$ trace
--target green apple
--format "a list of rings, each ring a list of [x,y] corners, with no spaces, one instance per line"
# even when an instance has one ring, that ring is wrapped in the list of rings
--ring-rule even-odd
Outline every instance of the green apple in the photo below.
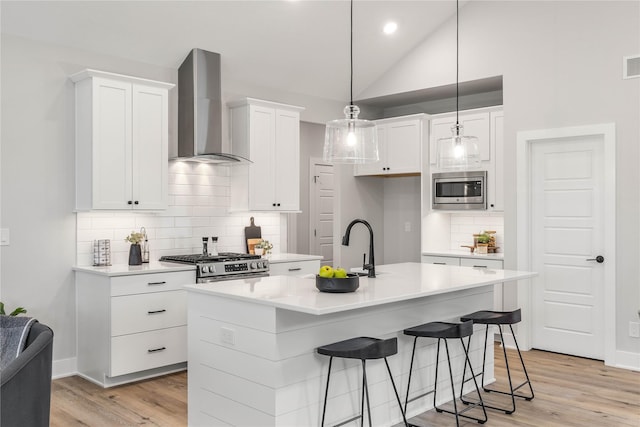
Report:
[[[337,278],[345,278],[347,277],[347,273],[345,269],[340,267],[336,269],[334,269],[334,277]]]
[[[332,267],[326,265],[321,267],[319,272],[319,276],[325,278],[330,278],[334,277],[334,271]]]

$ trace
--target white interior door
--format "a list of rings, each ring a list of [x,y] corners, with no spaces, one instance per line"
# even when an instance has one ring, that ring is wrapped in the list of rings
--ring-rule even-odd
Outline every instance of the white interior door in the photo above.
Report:
[[[322,265],[333,265],[333,231],[334,209],[334,179],[333,166],[321,163],[314,163],[312,166],[312,174],[310,198],[310,233],[310,253],[323,256]]]
[[[605,302],[605,286],[614,286],[614,283],[605,283],[605,264],[607,255],[605,251],[604,146],[602,135],[585,135],[580,137],[551,139],[531,144],[531,255],[532,269],[540,274],[532,282],[533,302],[532,345],[536,348],[597,359],[605,359]],[[605,258],[603,263],[593,260],[600,255]]]

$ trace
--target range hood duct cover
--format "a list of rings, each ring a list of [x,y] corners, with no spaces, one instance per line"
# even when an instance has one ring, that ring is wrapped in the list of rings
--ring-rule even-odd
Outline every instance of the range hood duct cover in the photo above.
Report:
[[[199,49],[193,49],[188,55],[178,69],[178,155],[175,159],[215,163],[238,164],[250,163],[249,159],[229,153],[225,153],[222,148],[222,110],[220,54]]]

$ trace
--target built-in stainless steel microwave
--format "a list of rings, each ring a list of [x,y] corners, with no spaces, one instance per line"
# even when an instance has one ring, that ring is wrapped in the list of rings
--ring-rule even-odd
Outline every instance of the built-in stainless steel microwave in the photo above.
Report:
[[[487,210],[487,204],[486,189],[487,175],[487,171],[458,171],[454,172],[432,173],[432,208],[438,210]]]

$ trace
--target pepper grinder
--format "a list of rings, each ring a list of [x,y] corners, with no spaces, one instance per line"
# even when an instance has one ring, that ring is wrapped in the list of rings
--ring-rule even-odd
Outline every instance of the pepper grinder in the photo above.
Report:
[[[206,256],[205,257],[209,255],[208,250],[208,237],[202,237],[202,246],[203,244],[202,252],[202,256]]]
[[[148,239],[145,227],[141,227],[140,233],[143,234],[143,240],[142,244],[141,253],[142,263],[149,263],[149,248]]]
[[[210,255],[213,256],[218,256],[217,244],[218,238],[219,237],[212,237],[212,246]]]

